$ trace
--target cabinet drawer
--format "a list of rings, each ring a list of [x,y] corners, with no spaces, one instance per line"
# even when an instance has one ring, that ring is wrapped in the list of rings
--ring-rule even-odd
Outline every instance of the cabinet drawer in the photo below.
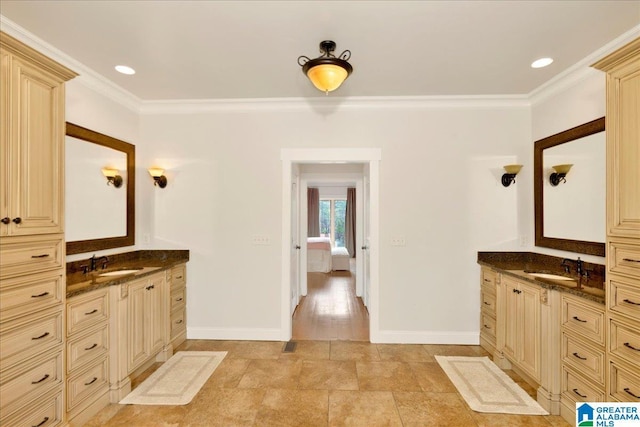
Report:
[[[483,286],[482,295],[482,311],[495,317],[496,315],[496,297],[495,293],[486,293]]]
[[[12,414],[1,413],[0,424],[4,427],[52,427],[61,425],[63,418],[63,391],[60,385],[55,391],[39,398],[36,401]]]
[[[84,336],[71,338],[67,343],[67,365],[69,373],[76,370],[76,369],[89,362],[107,354],[109,347],[108,330],[108,325],[106,324],[100,328]]]
[[[67,381],[67,410],[71,410],[89,396],[108,386],[108,359],[104,358],[94,365],[77,374],[72,375]]]
[[[568,330],[576,332],[593,341],[600,345],[604,345],[604,306],[594,305],[563,295],[562,298],[562,326]]]
[[[186,287],[182,287],[171,291],[171,301],[170,312],[184,307],[186,302]]]
[[[635,277],[640,277],[640,246],[637,245],[614,241],[610,241],[608,254],[609,268],[609,272]]]
[[[60,270],[52,273],[45,273],[24,277],[14,278],[3,281],[2,289],[0,287],[0,320],[5,320],[63,304],[64,299],[63,290],[63,277]]]
[[[609,303],[609,307],[612,312],[623,314],[640,320],[640,289],[617,278],[611,278],[609,282],[609,287],[607,291],[610,296],[608,299]]]
[[[605,402],[605,396],[604,387],[600,387],[587,380],[583,379],[578,375],[567,369],[563,366],[561,391],[562,389],[562,396],[573,402]]]
[[[604,351],[593,347],[583,342],[578,338],[562,333],[562,354],[563,362],[571,366],[584,375],[604,386],[605,356]]]
[[[175,285],[175,287],[184,286],[186,283],[186,264],[182,264],[172,268],[171,271],[172,289]]]
[[[175,338],[178,335],[185,331],[186,327],[186,323],[185,312],[184,310],[179,310],[171,313],[171,330],[170,335],[171,339]]]
[[[482,285],[494,290],[495,293],[495,289],[497,273],[492,270],[486,268],[482,268],[481,277],[481,283]]]
[[[62,311],[59,310],[43,314],[39,314],[18,319],[7,323],[10,327],[4,328],[0,332],[0,369],[4,369],[15,363],[34,356],[63,342],[62,321]]]
[[[62,351],[50,355],[46,358],[28,366],[27,369],[16,375],[12,372],[4,373],[2,379],[3,383],[0,387],[0,398],[3,408],[9,407],[20,400],[24,401],[32,399],[49,391],[57,385],[62,384]]]
[[[612,397],[619,401],[628,402],[640,402],[640,377],[637,372],[633,373],[625,368],[613,362],[610,365],[610,375],[609,379],[610,383],[610,397]]]
[[[100,289],[86,294],[71,298],[67,303],[67,334],[71,335],[77,332],[82,331],[91,326],[99,323],[108,321],[109,317],[108,304],[108,296],[107,289]]]
[[[482,312],[481,317],[481,333],[489,340],[495,344],[496,338],[496,322],[495,318]]]
[[[640,330],[638,326],[633,326],[630,324],[622,323],[615,319],[610,319],[610,327],[609,331],[610,335],[609,344],[609,349],[610,353],[614,354],[637,366],[640,366]]]
[[[37,236],[26,238],[12,238],[9,243],[4,243],[0,245],[0,277],[9,277],[29,274],[63,267],[63,240],[58,234],[53,238],[43,238],[43,236]],[[2,239],[6,242],[7,239]]]

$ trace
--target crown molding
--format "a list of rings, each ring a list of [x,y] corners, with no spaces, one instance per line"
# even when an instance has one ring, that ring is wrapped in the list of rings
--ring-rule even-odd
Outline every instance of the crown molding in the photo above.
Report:
[[[640,25],[638,25],[600,48],[540,86],[529,93],[527,97],[532,105],[539,103],[550,97],[555,95],[579,83],[583,80],[596,74],[601,74],[601,72],[592,68],[591,65],[607,55],[628,44],[640,36]]]
[[[432,108],[503,108],[526,107],[530,105],[526,95],[481,95],[477,96],[429,96],[407,97],[351,97],[311,98],[270,98],[248,99],[194,100],[173,100],[141,101],[140,114],[191,114],[211,112],[227,112],[270,111],[291,111],[312,110],[322,112],[330,112],[340,110],[359,109],[409,109]]]
[[[74,80],[95,91],[103,95],[117,103],[137,113],[141,104],[141,100],[131,93],[122,88],[100,74],[76,60],[67,54],[41,39],[32,33],[0,14],[0,30],[11,36],[53,60],[70,69],[79,75]]]

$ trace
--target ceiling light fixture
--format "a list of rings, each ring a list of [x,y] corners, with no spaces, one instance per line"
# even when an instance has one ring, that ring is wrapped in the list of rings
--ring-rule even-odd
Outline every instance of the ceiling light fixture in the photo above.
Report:
[[[352,67],[347,61],[350,59],[351,53],[348,49],[344,51],[337,57],[331,53],[336,49],[336,43],[329,40],[325,40],[320,43],[320,51],[322,55],[316,59],[311,59],[303,55],[298,58],[298,63],[302,68],[303,73],[307,76],[316,88],[327,93],[336,90],[353,71]]]
[[[531,67],[534,68],[542,68],[547,66],[553,63],[553,59],[548,57],[544,57],[546,58],[542,58],[538,59],[531,63]]]
[[[118,65],[116,66],[115,67],[116,71],[126,75],[132,75],[136,73],[136,71],[132,68],[125,65]]]

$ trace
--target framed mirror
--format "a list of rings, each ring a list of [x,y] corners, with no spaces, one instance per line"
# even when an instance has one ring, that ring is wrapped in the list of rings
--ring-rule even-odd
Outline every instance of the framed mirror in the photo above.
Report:
[[[606,156],[605,117],[595,120],[534,142],[534,188],[535,210],[535,246],[544,247],[605,257],[606,218]]]
[[[67,121],[65,143],[65,233],[67,254],[74,254],[126,246],[135,245],[135,146],[131,144],[68,122]],[[106,175],[114,175],[110,179]]]

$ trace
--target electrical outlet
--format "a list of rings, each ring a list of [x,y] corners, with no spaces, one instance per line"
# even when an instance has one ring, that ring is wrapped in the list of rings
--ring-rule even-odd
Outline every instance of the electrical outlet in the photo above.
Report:
[[[252,244],[255,245],[270,245],[270,237],[266,235],[255,235],[253,236],[252,237]]]
[[[406,240],[404,236],[393,236],[391,240],[392,247],[393,246],[405,246],[406,244]]]

